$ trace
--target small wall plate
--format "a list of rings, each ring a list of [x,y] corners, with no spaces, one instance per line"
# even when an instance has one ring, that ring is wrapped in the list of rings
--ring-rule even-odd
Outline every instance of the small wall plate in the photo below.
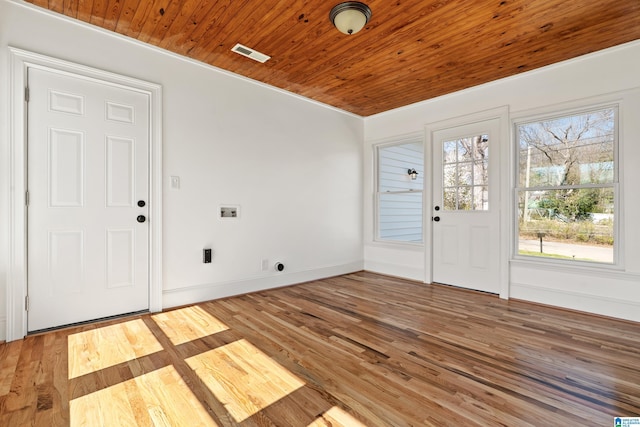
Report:
[[[240,205],[220,205],[218,211],[218,218],[222,220],[227,220],[238,219],[240,216]]]

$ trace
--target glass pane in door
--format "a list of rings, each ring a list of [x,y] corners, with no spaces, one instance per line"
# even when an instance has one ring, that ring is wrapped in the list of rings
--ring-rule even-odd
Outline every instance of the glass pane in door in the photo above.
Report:
[[[475,210],[488,210],[488,172],[489,136],[485,134],[480,134],[443,142],[443,205],[445,210],[460,210],[464,211]]]

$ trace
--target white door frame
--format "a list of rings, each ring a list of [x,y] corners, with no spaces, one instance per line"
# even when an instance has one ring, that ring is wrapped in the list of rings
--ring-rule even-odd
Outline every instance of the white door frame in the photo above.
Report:
[[[492,146],[490,155],[500,159],[499,164],[500,169],[499,196],[500,200],[499,207],[500,220],[499,241],[499,280],[500,298],[509,299],[509,263],[511,239],[510,240],[512,209],[510,189],[512,185],[511,163],[512,153],[510,141],[510,131],[509,112],[508,105],[468,115],[426,124],[425,129],[425,169],[433,173],[433,136],[435,132],[450,128],[493,119],[499,119],[500,144],[498,148],[499,152]],[[425,283],[433,283],[433,236],[431,216],[433,209],[433,179],[424,189],[423,222],[425,237],[424,251],[425,255]]]
[[[27,82],[27,71],[28,67],[39,68],[59,73],[76,75],[82,78],[107,82],[148,94],[150,101],[150,124],[149,213],[150,237],[149,248],[150,312],[156,312],[162,310],[162,208],[162,89],[159,85],[61,60],[15,48],[10,47],[10,118],[9,122],[10,150],[10,199],[9,258],[7,280],[7,325],[6,342],[23,338],[27,333],[26,297],[27,293],[27,210],[25,202],[27,185],[27,112],[25,100],[25,89]]]

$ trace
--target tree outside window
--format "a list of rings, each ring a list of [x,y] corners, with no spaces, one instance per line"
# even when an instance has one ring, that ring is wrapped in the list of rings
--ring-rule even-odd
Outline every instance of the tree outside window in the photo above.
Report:
[[[617,169],[615,156],[617,143],[617,108],[611,107],[564,116],[516,124],[516,135],[519,153],[518,172],[518,251],[520,255],[549,257],[577,261],[614,263],[615,217]]]

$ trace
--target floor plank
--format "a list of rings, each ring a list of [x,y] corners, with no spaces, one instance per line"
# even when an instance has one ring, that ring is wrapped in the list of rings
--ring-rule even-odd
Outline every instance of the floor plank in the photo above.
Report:
[[[361,272],[304,284],[198,304],[174,310],[50,332],[0,346],[0,426],[162,425],[183,426],[486,426],[613,425],[614,416],[640,417],[640,324],[517,301],[505,301],[491,295],[440,285],[429,285],[365,272]]]

